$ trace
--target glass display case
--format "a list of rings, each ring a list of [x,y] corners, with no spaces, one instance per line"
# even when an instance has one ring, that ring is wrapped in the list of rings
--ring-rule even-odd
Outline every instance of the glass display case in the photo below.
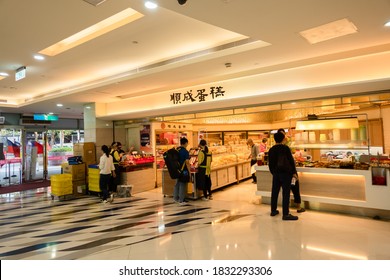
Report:
[[[224,146],[209,146],[209,150],[212,154],[211,171],[212,190],[218,189],[227,185],[237,183],[241,180],[250,177],[250,162],[247,158],[249,153],[246,144],[242,145]],[[172,180],[169,175],[168,171],[165,167],[162,171],[163,191],[163,195],[172,195],[175,180]],[[192,176],[191,182],[188,185],[188,189],[187,198],[194,199],[199,198],[202,194],[201,190],[198,190],[196,184],[196,176]],[[193,167],[193,174],[195,175],[198,163],[197,161],[198,149],[190,149],[190,162]]]
[[[314,167],[346,168],[353,169],[356,162],[358,162],[361,155],[368,155],[370,151],[369,139],[367,131],[367,125],[362,122],[359,122],[357,116],[339,116],[327,118],[315,118],[301,121],[297,121],[295,129],[290,129],[290,147],[299,166]]]
[[[223,144],[222,139],[222,132],[205,132],[204,134],[204,138],[207,142],[209,147],[215,146],[219,146]]]
[[[223,144],[226,145],[246,144],[247,139],[247,135],[246,131],[237,131],[235,132],[224,132],[223,135]]]

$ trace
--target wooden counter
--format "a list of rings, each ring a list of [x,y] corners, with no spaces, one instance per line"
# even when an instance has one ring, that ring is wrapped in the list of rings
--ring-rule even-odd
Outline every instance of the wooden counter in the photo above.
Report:
[[[311,168],[297,167],[298,174],[300,182],[300,190],[302,201],[305,202],[306,207],[313,208],[324,208],[322,204],[334,205],[338,212],[356,213],[357,209],[352,210],[352,208],[359,208],[390,211],[390,205],[389,171],[386,169],[387,185],[373,185],[372,180],[372,170],[367,170],[320,168]],[[262,203],[269,203],[271,194],[272,180],[272,176],[267,165],[256,167],[257,185],[257,190],[256,194],[262,196]]]
[[[231,184],[239,183],[239,181],[247,178],[251,177],[250,170],[251,166],[249,161],[247,162],[240,162],[227,165],[223,166],[219,166],[212,169],[210,174],[211,178],[212,185],[211,190],[215,190]],[[165,167],[162,171],[162,191],[165,196],[172,196],[174,186],[177,181],[170,178],[168,170]],[[200,198],[203,194],[202,190],[199,190],[196,185],[196,180],[195,173],[192,173],[191,181],[188,185],[187,198],[196,199]]]

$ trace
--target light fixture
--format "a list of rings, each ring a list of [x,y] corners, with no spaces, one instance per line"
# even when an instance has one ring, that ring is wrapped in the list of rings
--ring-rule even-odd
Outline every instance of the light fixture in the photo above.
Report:
[[[144,16],[140,13],[130,8],[128,8],[114,15],[91,26],[47,48],[38,52],[41,54],[49,56],[54,56],[73,48],[84,43],[120,27],[136,20]]]
[[[0,80],[1,80],[9,76],[8,74],[4,72],[0,72]]]
[[[59,107],[63,107],[63,104],[60,104],[60,103],[55,106]]]
[[[144,5],[145,5],[146,8],[151,9],[156,9],[158,6],[155,2],[151,1],[146,1]]]
[[[385,23],[384,26],[386,27],[390,27],[390,21],[389,21]]]
[[[178,0],[178,2],[181,6],[182,5],[186,4],[187,0]]]
[[[39,61],[45,60],[45,57],[41,55],[34,55],[34,59],[37,60],[41,60]]]
[[[334,21],[320,26],[303,31],[298,33],[303,37],[311,44],[313,44],[340,37],[343,36],[355,33],[357,33],[357,28],[352,22],[347,19],[342,19],[340,20]]]
[[[335,117],[335,118],[312,119],[298,121],[297,120],[295,129],[298,130],[319,130],[338,129],[342,129],[359,128],[359,124],[358,119],[357,117],[343,117],[339,118]]]

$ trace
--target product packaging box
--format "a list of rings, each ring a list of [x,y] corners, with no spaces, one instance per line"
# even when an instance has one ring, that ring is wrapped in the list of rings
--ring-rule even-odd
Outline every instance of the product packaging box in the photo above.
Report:
[[[72,181],[81,180],[85,180],[86,174],[86,167],[85,163],[83,163],[75,165],[70,165],[67,163],[63,163],[61,166],[64,174],[71,174],[72,176]]]

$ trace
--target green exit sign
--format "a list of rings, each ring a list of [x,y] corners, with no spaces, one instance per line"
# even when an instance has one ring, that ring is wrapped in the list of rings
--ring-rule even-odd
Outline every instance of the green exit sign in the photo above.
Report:
[[[34,114],[34,120],[47,121],[58,121],[58,117],[57,115],[47,114]]]

